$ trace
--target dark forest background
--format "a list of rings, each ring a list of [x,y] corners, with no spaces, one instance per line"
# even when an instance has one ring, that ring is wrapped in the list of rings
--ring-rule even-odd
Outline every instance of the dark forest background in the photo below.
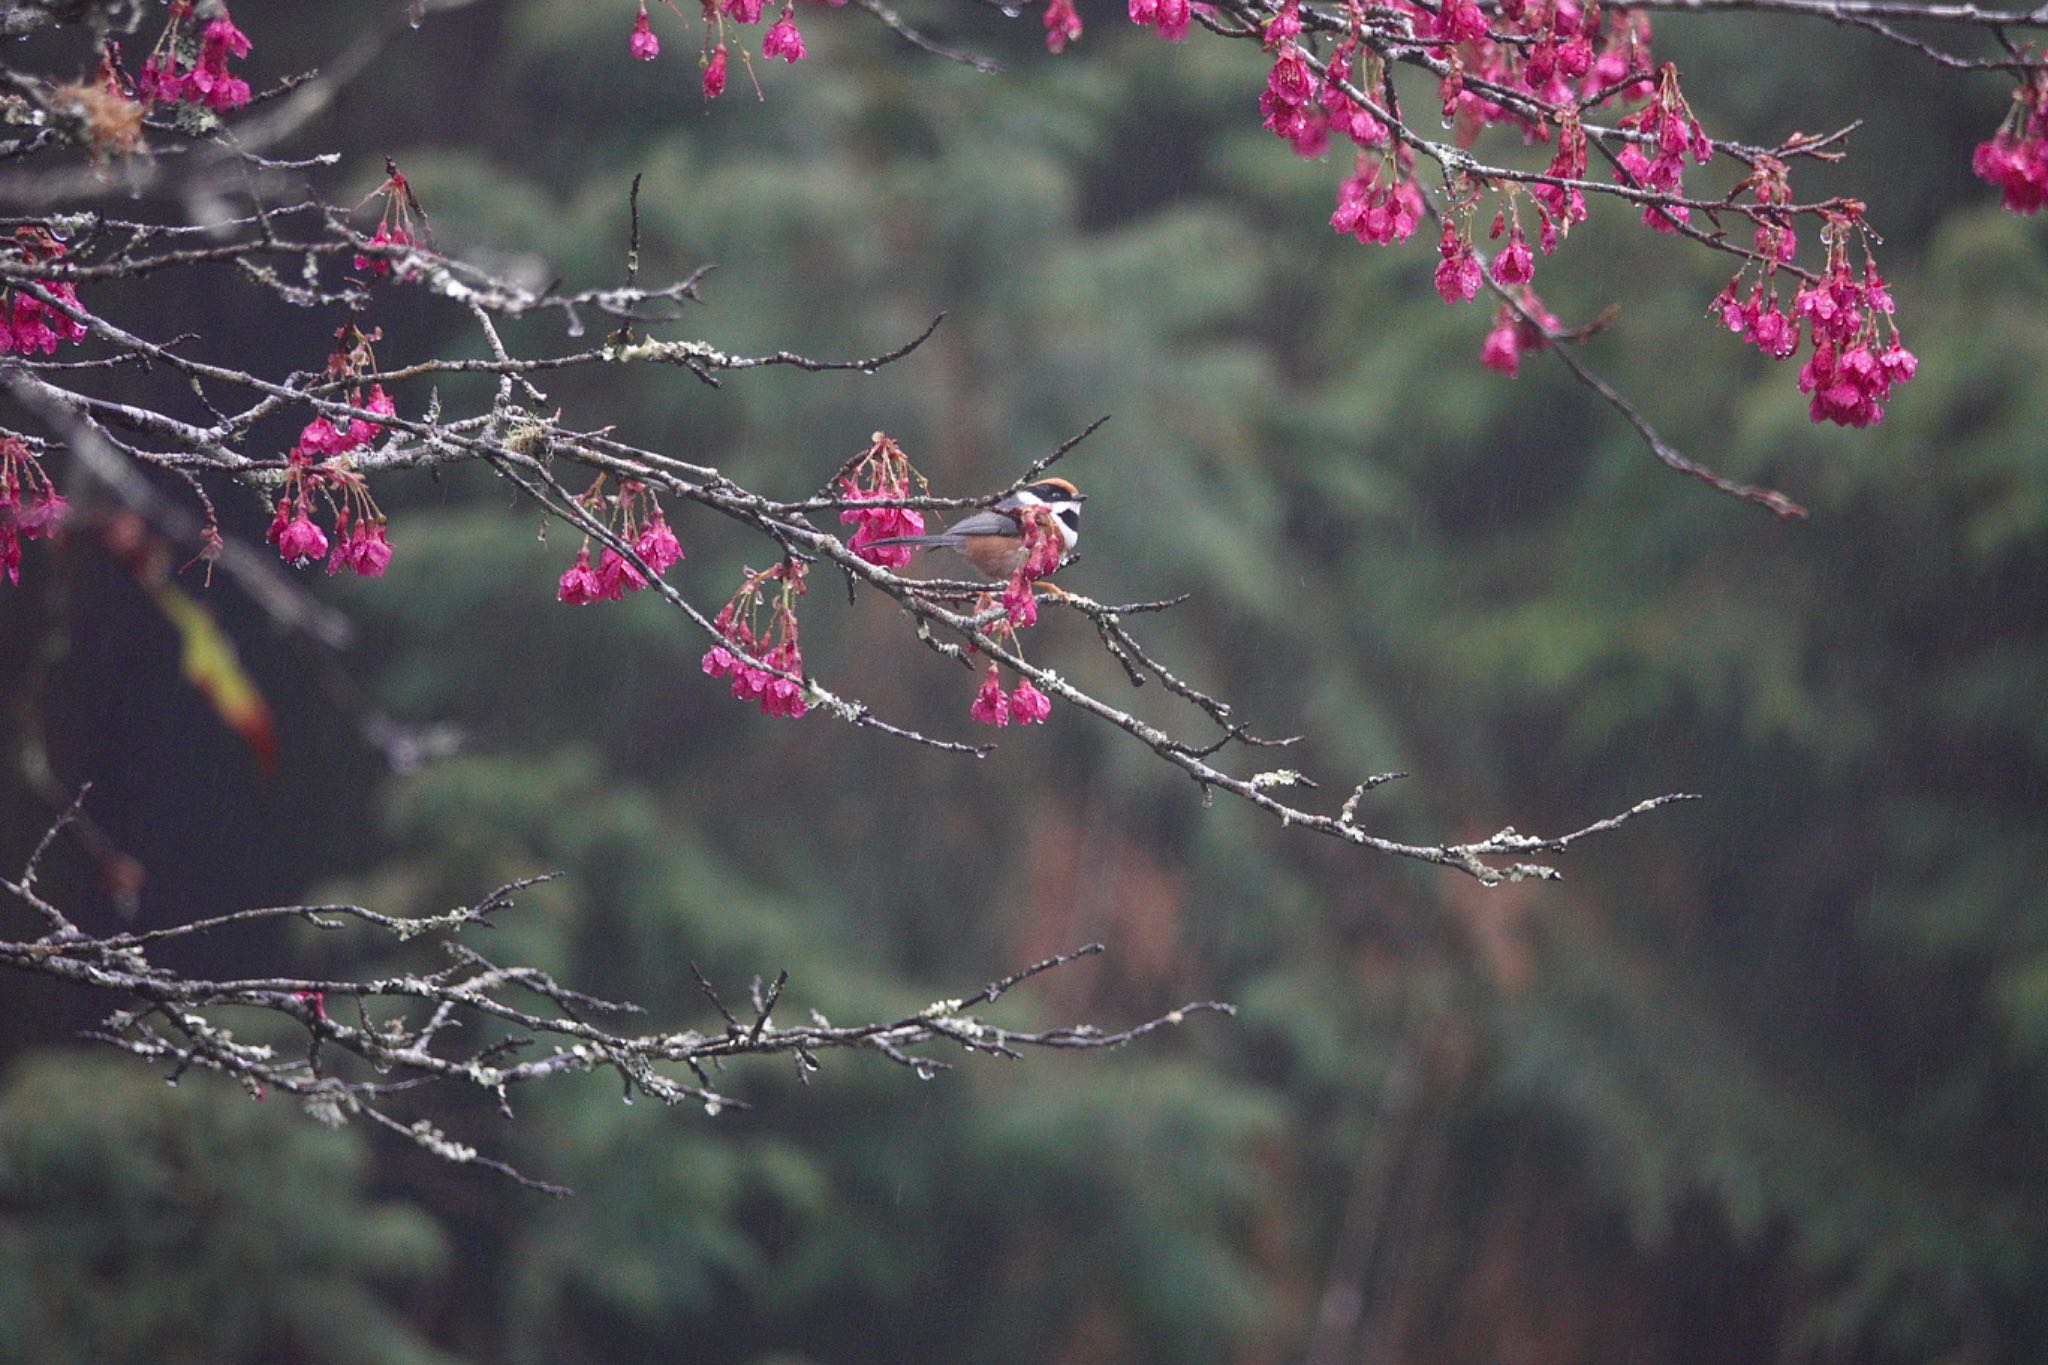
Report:
[[[980,764],[813,719],[768,721],[698,673],[703,643],[655,600],[569,609],[552,598],[575,544],[483,473],[379,479],[398,553],[382,582],[305,580],[360,626],[339,665],[282,636],[223,586],[206,595],[279,719],[274,778],[178,679],[178,637],[122,568],[81,538],[0,591],[0,680],[8,703],[0,855],[15,868],[55,813],[22,774],[39,753],[142,867],[141,924],[313,896],[431,912],[538,870],[566,872],[502,921],[496,948],[679,1025],[711,1019],[686,963],[733,987],[787,967],[795,1010],[884,1018],[1095,938],[1110,949],[1004,1002],[1017,1019],[1127,1023],[1200,996],[1242,1006],[1116,1054],[970,1062],[927,1083],[881,1061],[837,1054],[806,1089],[772,1062],[728,1074],[750,1113],[629,1109],[603,1080],[537,1089],[512,1124],[457,1096],[431,1110],[455,1133],[579,1191],[561,1203],[196,1076],[171,1089],[157,1073],[75,1039],[107,1005],[15,979],[0,988],[0,1356],[29,1360],[1884,1362],[2048,1359],[2048,918],[2048,704],[2048,249],[1967,167],[2010,93],[2000,78],[1954,79],[1866,36],[1734,16],[1657,20],[1709,132],[1764,141],[1866,118],[1844,167],[1800,172],[1802,191],[1864,194],[1920,372],[1873,432],[1811,426],[1789,366],[1767,363],[1704,316],[1727,267],[1602,204],[1536,281],[1567,323],[1622,305],[1588,351],[1684,449],[1814,509],[1792,526],[1663,471],[1617,418],[1540,354],[1512,382],[1477,366],[1485,305],[1446,308],[1430,289],[1431,241],[1366,248],[1324,226],[1342,166],[1298,162],[1257,124],[1261,68],[1246,45],[1160,42],[1084,2],[1085,40],[1050,59],[1035,21],[961,5],[932,16],[1011,66],[994,78],[914,54],[858,12],[805,10],[810,59],[702,105],[692,47],[664,11],[660,61],[627,60],[631,4],[474,4],[403,32],[299,141],[350,152],[328,188],[352,201],[397,157],[447,246],[580,287],[622,277],[628,182],[639,172],[648,275],[719,264],[679,335],[735,350],[870,356],[949,316],[916,356],[873,377],[753,372],[712,391],[678,369],[566,377],[548,390],[566,414],[786,494],[811,489],[882,428],[948,493],[993,487],[1102,413],[1114,419],[1061,466],[1091,494],[1082,561],[1061,580],[1104,601],[1194,592],[1190,607],[1144,622],[1161,656],[1267,730],[1309,735],[1295,762],[1337,786],[1392,767],[1415,775],[1366,799],[1375,829],[1428,839],[1568,828],[1665,789],[1706,797],[1573,851],[1563,884],[1495,889],[1284,831],[1066,708]],[[811,665],[888,714],[964,739],[973,677],[921,649],[885,602],[813,591],[804,621]],[[85,300],[114,317],[290,367],[315,363],[339,318],[290,316],[226,275]],[[320,65],[360,32],[362,7],[238,1],[254,81]],[[366,938],[280,934],[219,943],[197,965],[378,970]],[[763,548],[684,512],[678,585],[714,608]],[[382,358],[472,344],[462,312],[399,287],[384,293]],[[1048,611],[1032,655],[1153,715],[1077,619]],[[367,716],[461,730],[459,753],[401,773],[362,734]],[[90,926],[121,912],[69,844],[45,875]],[[260,538],[263,510],[235,495],[231,529]]]

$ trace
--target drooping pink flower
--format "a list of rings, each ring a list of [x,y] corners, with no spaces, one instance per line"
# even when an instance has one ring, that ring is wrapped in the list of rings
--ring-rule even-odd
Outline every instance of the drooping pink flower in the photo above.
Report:
[[[318,559],[327,553],[329,546],[327,535],[310,519],[302,505],[280,531],[276,541],[281,557],[288,562],[302,564]]]
[[[626,593],[639,591],[646,586],[646,579],[632,563],[608,546],[602,550],[595,571],[598,595],[603,600],[620,601]]]
[[[997,665],[991,664],[970,707],[970,717],[974,722],[1001,727],[1010,723],[1011,716],[1011,700],[1001,687]]]
[[[1036,594],[1024,572],[1020,569],[1006,584],[1001,598],[1009,621],[1016,628],[1027,628],[1035,624],[1038,618]]]
[[[348,564],[358,576],[368,578],[381,577],[391,560],[392,550],[387,537],[385,525],[380,521],[358,523]]]
[[[1434,275],[1435,289],[1447,304],[1468,301],[1474,298],[1482,280],[1481,267],[1470,244],[1464,240],[1448,220],[1442,226],[1439,249],[1441,258]]]
[[[1507,286],[1526,285],[1533,277],[1533,258],[1518,221],[1510,229],[1507,243],[1496,255],[1492,263],[1492,274],[1497,283]]]
[[[725,0],[724,9],[726,14],[739,23],[751,25],[759,22],[764,11],[764,0]]]
[[[1067,44],[1080,38],[1083,31],[1082,22],[1072,0],[1047,0],[1043,15],[1046,46],[1054,54],[1062,53]]]
[[[1495,323],[1486,336],[1482,347],[1481,363],[1486,367],[1513,378],[1518,372],[1520,348],[1517,342],[1515,322],[1511,314],[1504,308],[1497,315]]]
[[[370,246],[408,246],[414,244],[413,239],[404,227],[381,223],[368,241]],[[385,257],[358,253],[353,262],[355,270],[368,270],[374,274],[382,276],[391,274],[392,262]]]
[[[1520,354],[1542,348],[1548,344],[1548,333],[1558,326],[1557,320],[1531,290],[1524,287],[1517,292],[1517,299],[1533,320],[1524,322],[1506,303],[1497,310],[1495,321],[1482,346],[1481,364],[1511,377],[1518,372]]]
[[[726,82],[727,52],[725,44],[721,43],[714,50],[703,72],[702,85],[704,97],[707,101],[718,97],[724,90]]]
[[[2048,205],[2048,140],[2040,137],[2018,137],[2002,132],[1976,148],[1972,162],[1973,171],[1981,179],[2000,188],[2004,207],[2017,214],[2032,215]]]
[[[1020,679],[1008,699],[1011,717],[1019,724],[1041,723],[1048,717],[1051,707],[1050,699],[1034,687],[1028,680]]]
[[[1269,73],[1266,88],[1278,102],[1295,107],[1306,105],[1316,92],[1316,77],[1309,67],[1302,49],[1290,42],[1282,47]]]
[[[1382,175],[1388,163],[1381,159],[1361,157],[1366,169],[1340,183],[1338,204],[1330,219],[1334,231],[1355,236],[1362,242],[1388,244],[1407,240],[1422,216],[1423,208],[1419,189],[1399,168],[1391,170],[1391,184]]]
[[[561,575],[558,586],[558,601],[572,605],[587,605],[600,599],[598,579],[590,566],[588,545],[579,550],[572,566]],[[710,671],[708,655],[705,670]]]
[[[52,536],[68,514],[69,502],[51,486],[46,486],[20,502],[14,512],[14,528],[24,540],[34,540]],[[0,501],[0,508],[5,506],[4,501]]]
[[[778,20],[764,34],[762,48],[764,56],[770,58],[781,57],[791,65],[804,57],[806,52],[802,38],[794,22],[792,8],[785,5]],[[1079,31],[1079,20],[1075,19],[1075,32]]]
[[[629,41],[629,52],[633,59],[644,62],[653,60],[659,55],[660,45],[658,37],[652,32],[648,13],[643,3],[638,12]]]
[[[660,574],[685,557],[677,538],[658,508],[654,517],[643,530],[634,545],[635,551],[654,573]]]

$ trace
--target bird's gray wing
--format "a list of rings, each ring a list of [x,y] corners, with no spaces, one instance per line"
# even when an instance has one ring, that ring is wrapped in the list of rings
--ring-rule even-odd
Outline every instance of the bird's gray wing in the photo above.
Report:
[[[944,534],[949,537],[998,535],[1015,537],[1020,534],[1018,523],[1013,517],[997,510],[988,509],[973,514],[947,528]]]

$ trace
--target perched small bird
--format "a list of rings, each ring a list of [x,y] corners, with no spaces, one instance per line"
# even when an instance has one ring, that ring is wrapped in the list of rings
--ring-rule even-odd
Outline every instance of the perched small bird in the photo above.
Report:
[[[986,577],[998,580],[1010,579],[1024,563],[1028,552],[1022,529],[1029,508],[1046,507],[1063,543],[1062,554],[1071,553],[1077,544],[1080,506],[1087,499],[1070,481],[1055,477],[1035,482],[935,534],[891,538],[871,542],[872,547],[907,545],[922,549],[947,549],[955,551]]]

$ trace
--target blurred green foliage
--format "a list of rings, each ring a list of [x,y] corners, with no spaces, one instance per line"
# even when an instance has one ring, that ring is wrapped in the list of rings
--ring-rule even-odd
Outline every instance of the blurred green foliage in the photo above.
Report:
[[[458,1357],[483,1360],[1053,1360],[2024,1361],[2048,1356],[2044,1052],[2048,1052],[2044,665],[2048,665],[2048,251],[1966,171],[2006,92],[1937,78],[1870,40],[1727,18],[1659,26],[1711,131],[1761,137],[1871,115],[1848,164],[1811,182],[1866,193],[1920,372],[1874,432],[1812,427],[1792,380],[1701,317],[1725,267],[1599,207],[1536,281],[1568,323],[1623,306],[1586,351],[1678,444],[1732,475],[1784,486],[1816,515],[1789,527],[1663,471],[1617,418],[1538,355],[1512,383],[1476,366],[1485,313],[1435,300],[1428,243],[1366,249],[1322,227],[1340,167],[1298,163],[1256,128],[1252,53],[1127,36],[1109,9],[1059,61],[992,13],[949,16],[1013,63],[998,79],[916,57],[854,13],[805,12],[810,59],[703,109],[684,42],[645,67],[624,59],[630,8],[532,3],[452,12],[396,44],[310,141],[350,147],[363,190],[391,147],[449,246],[585,285],[622,273],[626,182],[641,171],[646,274],[720,263],[679,334],[733,349],[874,355],[948,312],[930,344],[877,376],[736,375],[715,393],[678,371],[564,375],[548,392],[565,412],[785,494],[812,489],[877,428],[899,438],[943,492],[987,489],[1103,412],[1115,419],[1062,467],[1094,495],[1076,587],[1104,600],[1194,591],[1192,607],[1143,622],[1161,656],[1269,730],[1307,733],[1298,762],[1333,788],[1389,767],[1416,774],[1367,798],[1373,828],[1411,838],[1570,827],[1667,788],[1708,798],[1573,852],[1563,886],[1495,890],[1321,845],[1200,795],[1151,757],[1065,710],[978,765],[811,720],[768,722],[697,674],[702,644],[654,600],[567,610],[551,594],[576,546],[480,473],[382,486],[399,552],[385,581],[327,588],[365,627],[364,678],[395,715],[462,724],[471,751],[409,777],[376,776],[311,700],[286,719],[287,800],[330,800],[315,888],[396,910],[436,910],[543,868],[567,873],[506,917],[495,949],[681,1024],[707,1018],[686,963],[731,990],[787,967],[787,1009],[881,1018],[1097,937],[1111,950],[1004,1003],[1022,1018],[1130,1021],[1193,996],[1235,999],[1243,1014],[1117,1055],[969,1064],[926,1084],[877,1061],[835,1056],[807,1087],[774,1066],[733,1069],[748,1114],[646,1113],[596,1079],[520,1096],[520,1118],[436,1111],[450,1129],[580,1193],[561,1205],[190,1082],[174,1096],[120,1061],[26,1050],[0,1093],[0,1338],[37,1343],[36,1358]],[[925,729],[964,733],[972,679],[909,640],[897,613],[818,580],[805,609],[806,660],[829,682]],[[1165,723],[1195,727],[1049,612],[1033,656]],[[678,584],[711,609],[767,550],[686,512]],[[348,22],[246,1],[236,14],[281,71],[319,61]],[[460,318],[391,288],[384,355],[471,344]],[[365,969],[362,940],[319,935],[287,946],[302,961]],[[250,666],[287,691],[296,665],[279,650]],[[80,663],[75,706],[110,685]],[[542,319],[517,344],[560,344]]]

